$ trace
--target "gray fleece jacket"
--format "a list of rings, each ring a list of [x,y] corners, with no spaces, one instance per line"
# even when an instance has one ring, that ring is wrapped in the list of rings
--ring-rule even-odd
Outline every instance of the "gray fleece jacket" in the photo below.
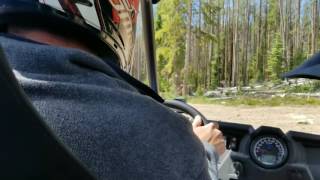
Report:
[[[70,149],[99,179],[122,180],[122,179],[143,180],[161,179],[166,180],[190,180],[197,179],[206,180],[211,179],[208,170],[207,157],[208,153],[204,150],[203,145],[193,133],[190,124],[177,114],[168,109],[161,104],[146,96],[139,94],[136,89],[121,79],[103,60],[85,52],[78,50],[46,45],[10,37],[0,35],[0,42],[4,49],[6,57],[11,65],[18,80],[34,105],[49,126]]]

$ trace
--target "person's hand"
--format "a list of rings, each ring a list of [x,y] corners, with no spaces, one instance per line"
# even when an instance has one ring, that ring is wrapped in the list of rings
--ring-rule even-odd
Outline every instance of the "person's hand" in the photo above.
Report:
[[[200,140],[207,142],[215,147],[216,152],[220,155],[221,155],[225,152],[226,148],[225,145],[225,141],[222,133],[219,129],[218,125],[213,123],[210,123],[204,126],[202,126],[201,116],[196,116],[192,124],[194,133],[197,135]]]

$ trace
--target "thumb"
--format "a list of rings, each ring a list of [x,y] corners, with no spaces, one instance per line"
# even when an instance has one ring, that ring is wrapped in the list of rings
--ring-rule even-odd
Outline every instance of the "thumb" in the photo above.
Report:
[[[198,114],[194,119],[194,120],[192,124],[193,127],[198,127],[202,125],[202,121],[200,116]]]

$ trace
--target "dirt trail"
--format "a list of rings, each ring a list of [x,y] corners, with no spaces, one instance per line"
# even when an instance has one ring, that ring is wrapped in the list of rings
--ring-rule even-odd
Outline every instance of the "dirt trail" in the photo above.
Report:
[[[320,134],[320,106],[296,106],[264,107],[260,107],[238,106],[235,107],[219,105],[211,105],[193,104],[193,106],[199,110],[209,119],[221,120],[230,122],[234,122],[253,125],[254,127],[258,127],[262,125],[277,127],[279,127],[285,132],[292,130],[305,132],[310,133]]]

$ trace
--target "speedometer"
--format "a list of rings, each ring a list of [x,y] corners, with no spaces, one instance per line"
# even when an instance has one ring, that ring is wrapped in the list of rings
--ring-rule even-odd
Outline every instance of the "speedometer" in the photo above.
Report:
[[[260,136],[256,138],[255,138],[252,143],[250,149],[251,155],[254,161],[259,165],[266,168],[274,168],[278,167],[283,164],[286,160],[288,156],[288,151],[287,146],[284,142],[284,141],[274,136]]]

